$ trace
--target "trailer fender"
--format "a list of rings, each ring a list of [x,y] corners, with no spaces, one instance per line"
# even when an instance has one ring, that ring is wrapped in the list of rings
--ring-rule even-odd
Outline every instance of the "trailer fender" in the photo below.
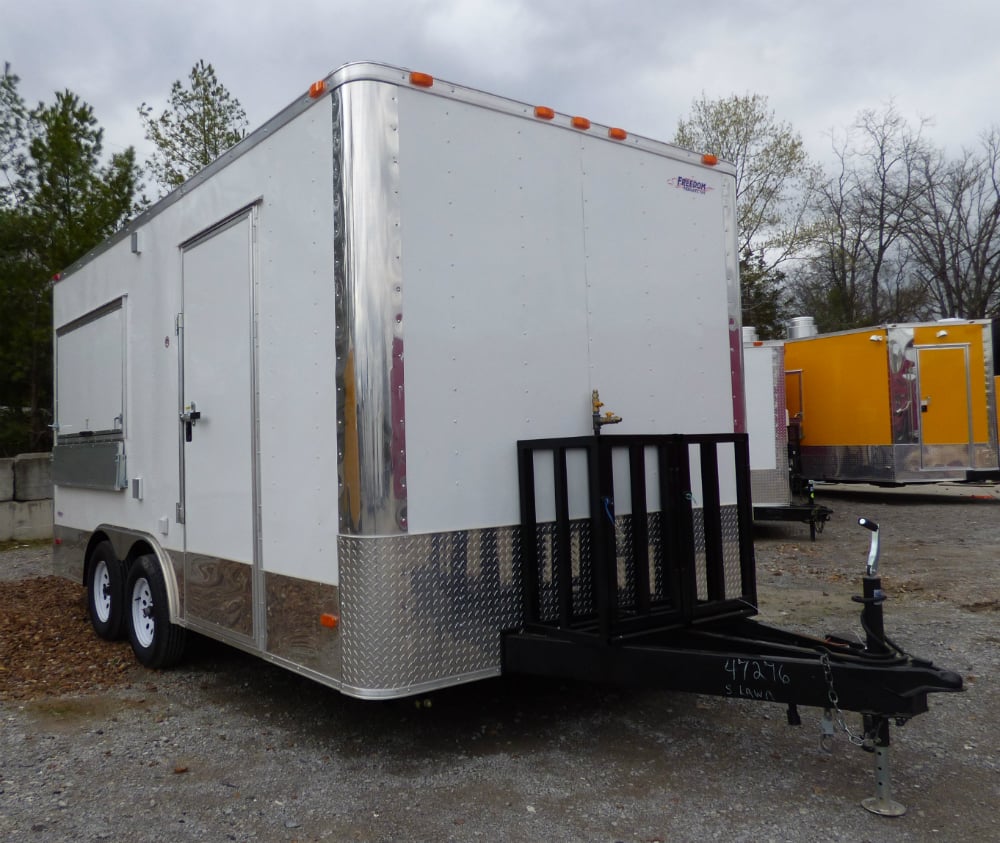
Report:
[[[163,575],[168,597],[170,623],[182,625],[181,612],[180,591],[171,554],[163,548],[151,534],[111,525],[102,524],[94,532],[94,537],[101,535],[111,542],[116,554],[126,564],[126,573],[139,556],[151,554],[155,557]]]

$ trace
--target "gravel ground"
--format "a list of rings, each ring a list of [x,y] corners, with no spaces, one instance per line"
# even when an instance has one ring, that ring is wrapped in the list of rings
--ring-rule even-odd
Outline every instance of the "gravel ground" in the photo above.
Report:
[[[935,841],[1000,839],[1000,685],[998,677],[1000,622],[1000,504],[982,501],[835,492],[821,492],[835,516],[814,544],[803,525],[772,524],[759,529],[756,542],[761,614],[771,624],[820,633],[856,631],[859,578],[867,553],[867,533],[854,525],[859,514],[882,523],[887,630],[898,643],[964,675],[964,693],[930,696],[931,710],[893,733],[893,791],[909,812],[897,820],[873,816],[858,805],[873,792],[873,758],[838,735],[829,754],[819,749],[819,709],[802,709],[802,727],[787,727],[782,705],[509,677],[440,692],[425,700],[362,703],[213,642],[196,637],[182,666],[167,672],[148,672],[133,663],[126,645],[100,643],[87,626],[81,587],[48,576],[48,547],[0,549],[0,839],[7,841],[177,840],[552,841]]]

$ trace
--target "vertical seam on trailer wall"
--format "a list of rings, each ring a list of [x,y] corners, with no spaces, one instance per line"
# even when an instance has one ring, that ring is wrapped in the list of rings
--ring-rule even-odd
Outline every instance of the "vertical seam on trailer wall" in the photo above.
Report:
[[[252,604],[254,637],[261,652],[266,651],[268,635],[266,621],[266,586],[263,568],[263,539],[260,433],[259,315],[259,291],[260,279],[258,253],[258,239],[260,202],[249,208],[249,227],[250,317],[251,363],[250,367],[251,387],[251,436],[253,531],[254,535],[252,581]]]
[[[580,173],[580,206],[583,252],[583,275],[587,331],[587,371],[588,385],[591,390],[596,388],[593,379],[593,335],[592,304],[590,294],[590,278],[589,274],[590,260],[588,241],[587,191],[586,186],[587,171],[585,161],[585,138],[580,136],[578,146]]]

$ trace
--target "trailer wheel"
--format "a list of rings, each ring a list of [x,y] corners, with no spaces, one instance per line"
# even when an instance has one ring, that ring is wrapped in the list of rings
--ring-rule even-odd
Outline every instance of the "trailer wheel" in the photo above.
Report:
[[[88,560],[87,570],[88,612],[93,628],[100,637],[106,640],[117,640],[122,635],[123,617],[123,607],[125,599],[125,576],[123,563],[117,557],[109,541],[101,541],[93,550]]]
[[[126,591],[129,599],[128,622],[128,633],[133,652],[140,663],[149,668],[164,668],[176,664],[182,656],[186,637],[185,629],[170,622],[166,585],[162,571],[155,557],[151,555],[137,557],[128,576]]]

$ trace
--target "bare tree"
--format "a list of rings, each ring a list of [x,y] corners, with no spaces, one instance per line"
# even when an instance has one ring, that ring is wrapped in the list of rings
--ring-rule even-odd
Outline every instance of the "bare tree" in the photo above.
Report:
[[[824,330],[840,329],[868,323],[913,318],[923,312],[926,295],[919,278],[913,272],[905,233],[912,209],[926,187],[918,169],[929,148],[922,138],[923,121],[914,131],[890,102],[881,112],[862,111],[853,127],[833,143],[838,172],[814,191],[815,211],[821,222],[817,227],[812,253],[796,280],[796,302],[810,306]]]
[[[994,127],[982,136],[980,149],[975,152],[965,150],[957,160],[947,162],[941,153],[929,153],[922,159],[922,177],[925,187],[913,209],[907,235],[920,274],[930,290],[939,315],[972,318],[1000,315],[1000,127]]]

